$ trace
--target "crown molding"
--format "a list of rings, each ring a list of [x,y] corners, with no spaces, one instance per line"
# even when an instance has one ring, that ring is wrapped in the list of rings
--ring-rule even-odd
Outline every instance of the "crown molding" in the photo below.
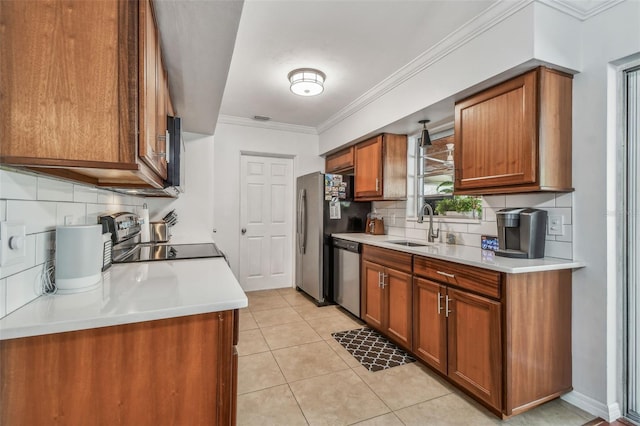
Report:
[[[317,133],[322,133],[359,111],[385,94],[430,66],[439,61],[447,55],[527,6],[535,2],[544,4],[583,21],[592,17],[620,3],[625,0],[606,0],[592,7],[586,8],[577,7],[583,3],[576,0],[528,0],[506,1],[502,0],[495,3],[479,15],[473,18],[451,33],[442,40],[369,90],[361,96],[326,120],[317,127]]]
[[[297,133],[318,135],[316,128],[308,126],[297,125],[278,122],[266,121],[258,121],[243,117],[224,115],[220,115],[218,118],[218,123],[235,125],[249,127],[260,128]]]
[[[530,4],[535,0],[519,0],[517,1],[498,1],[483,12],[470,20],[451,33],[442,40],[391,75],[376,85],[354,101],[342,109],[318,126],[318,133],[322,133],[362,109],[366,106],[430,66],[439,61],[450,53]]]
[[[612,7],[624,1],[625,0],[604,0],[592,6],[591,2],[572,0],[537,0],[537,1],[582,21],[584,21],[595,16]]]

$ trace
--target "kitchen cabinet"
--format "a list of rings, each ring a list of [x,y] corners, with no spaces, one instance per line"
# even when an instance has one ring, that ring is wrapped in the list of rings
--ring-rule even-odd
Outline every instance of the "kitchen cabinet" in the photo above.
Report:
[[[169,94],[162,80],[167,74],[157,72],[161,57],[151,2],[109,1],[96,2],[55,0],[43,7],[39,2],[8,2],[0,7],[0,23],[3,28],[3,36],[0,40],[0,54],[4,59],[0,64],[0,132],[3,136],[0,152],[0,163],[35,170],[39,172],[100,186],[119,187],[162,188],[166,170],[164,145],[158,136],[165,133],[156,127],[163,119],[156,118],[165,111]],[[159,90],[165,98],[157,101]]]
[[[162,59],[159,36],[155,22],[151,1],[140,2],[139,53],[140,109],[139,113],[140,121],[140,131],[139,156],[152,170],[164,179],[166,179],[166,118],[167,111],[165,94],[167,81]]]
[[[327,156],[326,161],[325,169],[326,173],[338,173],[349,172],[354,169],[354,147],[352,146],[350,147]]]
[[[438,276],[455,279],[458,271],[451,264],[435,261],[425,261],[417,256],[414,260],[414,269],[417,276],[414,280],[414,351],[418,357],[445,375],[451,380],[497,410],[502,409],[501,354],[501,307],[500,302],[446,285],[446,280],[439,282],[418,277],[419,275]]]
[[[145,425],[168,424],[205,424],[234,425],[237,388],[237,310],[211,313],[62,333],[0,341],[0,424],[44,425],[57,423],[70,424],[128,424]]]
[[[502,418],[513,416],[557,397],[571,390],[571,270],[535,272],[520,274],[507,274],[436,259],[414,256],[413,264],[414,282],[413,353]]]
[[[411,350],[412,340],[411,324],[412,320],[412,294],[411,255],[364,245],[362,253],[362,294],[363,320],[372,327],[380,331],[402,347]]]
[[[543,191],[565,192],[572,191],[572,140],[572,76],[546,67],[540,67],[455,103],[455,146],[454,155],[455,169],[454,192],[458,194],[488,194]]]
[[[407,195],[407,135],[382,134],[359,143],[354,148],[354,197],[356,201],[397,200],[405,200]]]

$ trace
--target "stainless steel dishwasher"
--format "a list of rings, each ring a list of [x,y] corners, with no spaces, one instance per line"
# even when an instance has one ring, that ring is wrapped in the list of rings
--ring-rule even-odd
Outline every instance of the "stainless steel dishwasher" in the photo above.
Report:
[[[333,291],[334,301],[360,319],[360,245],[359,243],[336,238],[333,238]]]

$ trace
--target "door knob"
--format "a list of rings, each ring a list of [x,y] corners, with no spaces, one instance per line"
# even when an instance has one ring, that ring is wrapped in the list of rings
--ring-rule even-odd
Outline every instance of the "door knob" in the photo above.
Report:
[[[244,235],[246,232],[246,228],[242,228],[241,231],[242,234]]]

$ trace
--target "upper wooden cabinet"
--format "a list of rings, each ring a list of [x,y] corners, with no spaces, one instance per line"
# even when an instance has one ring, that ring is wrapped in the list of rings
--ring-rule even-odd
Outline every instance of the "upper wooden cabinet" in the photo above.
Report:
[[[158,34],[150,1],[145,1],[140,4],[139,23],[139,66],[138,70],[139,76],[139,101],[140,109],[139,113],[140,127],[138,153],[141,159],[159,175],[166,180],[165,134],[166,128],[166,110],[165,87],[166,75],[164,70]]]
[[[407,189],[407,135],[382,134],[360,143],[355,146],[354,159],[354,198],[358,201],[393,200],[399,200],[406,199]]]
[[[354,166],[354,147],[352,146],[350,147],[327,156],[326,161],[325,171],[328,173],[338,173],[353,170]]]
[[[45,7],[39,2],[3,2],[0,8],[0,25],[3,29],[0,45],[0,130],[0,163],[31,168],[41,172],[101,186],[122,187],[162,187],[166,172],[163,141],[157,137],[164,132],[157,128],[158,116],[165,110],[169,98],[164,71],[158,79],[159,43],[150,1],[119,1],[113,0],[97,2],[54,0]],[[162,95],[159,109],[156,99],[159,89]]]
[[[484,194],[547,191],[572,191],[571,175],[572,89],[572,79],[570,75],[546,68],[540,67],[461,101],[455,104],[455,174],[454,191],[458,194]]]

